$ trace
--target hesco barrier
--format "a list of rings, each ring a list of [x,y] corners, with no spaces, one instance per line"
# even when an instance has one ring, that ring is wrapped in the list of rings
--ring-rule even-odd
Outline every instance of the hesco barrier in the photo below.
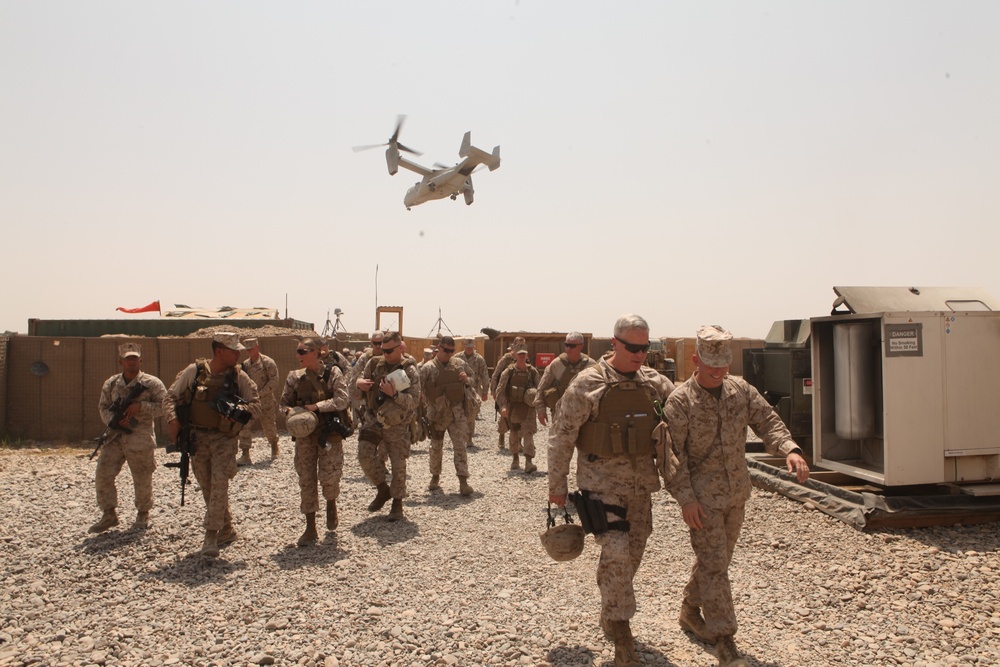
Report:
[[[158,377],[169,387],[180,371],[197,358],[212,357],[210,338],[148,338],[134,337],[68,338],[14,335],[0,338],[0,428],[6,437],[35,440],[79,442],[97,437],[105,429],[98,410],[101,389],[106,379],[120,372],[117,348],[123,342],[136,342],[142,346],[142,370]],[[297,339],[291,336],[258,338],[262,353],[273,358],[279,368],[279,385],[276,389],[276,399],[280,396],[288,372],[299,367],[295,352]],[[158,423],[158,430],[163,433],[163,423]]]

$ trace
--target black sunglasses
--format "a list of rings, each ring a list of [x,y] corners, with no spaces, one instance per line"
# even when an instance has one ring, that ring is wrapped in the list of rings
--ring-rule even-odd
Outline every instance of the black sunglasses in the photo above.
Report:
[[[383,347],[382,349],[383,355],[387,355],[391,354],[397,349],[401,346],[398,345],[397,346],[389,347]]]
[[[626,350],[631,353],[644,353],[648,352],[650,345],[649,343],[643,344],[637,344],[625,342],[616,336],[614,338],[625,347]]]
[[[372,344],[375,347],[381,347],[383,343],[380,341],[372,341],[371,345]]]
[[[297,348],[296,353],[297,354],[301,356],[302,356],[314,351],[314,350],[307,349],[301,348]]]
[[[450,348],[440,347],[439,349],[444,352],[448,354],[451,354],[455,352],[455,348]]]
[[[580,346],[582,346],[582,343],[566,343],[563,345],[567,348],[574,348]]]

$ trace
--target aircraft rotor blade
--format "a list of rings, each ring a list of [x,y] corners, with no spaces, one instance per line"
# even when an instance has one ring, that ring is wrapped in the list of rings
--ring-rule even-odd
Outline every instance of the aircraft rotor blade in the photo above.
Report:
[[[354,152],[358,152],[375,148],[378,148],[389,145],[387,144],[376,144],[372,145],[365,145],[353,146],[352,149]]]
[[[408,152],[412,154],[417,156],[421,156],[422,152],[417,151],[405,146],[405,145],[395,142],[398,149],[402,151]]]

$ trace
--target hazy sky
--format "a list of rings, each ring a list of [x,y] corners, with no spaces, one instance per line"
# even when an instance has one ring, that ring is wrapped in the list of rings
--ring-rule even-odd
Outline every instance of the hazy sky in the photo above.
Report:
[[[774,320],[828,315],[837,285],[977,285],[1000,297],[1000,190],[1000,2],[608,2],[532,0],[517,2],[18,2],[0,1],[0,213],[5,247],[0,272],[0,330],[26,331],[28,318],[114,318],[116,307],[150,303],[276,307],[319,327],[337,306],[349,331],[371,330],[377,303],[404,307],[404,334],[425,336],[439,316],[456,335],[490,327],[505,330],[580,330],[606,337],[620,313],[645,315],[655,336],[689,336],[703,323],[722,323],[739,336],[763,337]],[[438,200],[406,211],[401,197],[417,176],[404,170],[390,178],[381,149],[354,154],[351,145],[385,142],[401,112],[409,115],[400,140],[425,153],[417,162],[453,164],[465,130],[481,149],[501,145],[502,167],[475,175],[476,202]]]

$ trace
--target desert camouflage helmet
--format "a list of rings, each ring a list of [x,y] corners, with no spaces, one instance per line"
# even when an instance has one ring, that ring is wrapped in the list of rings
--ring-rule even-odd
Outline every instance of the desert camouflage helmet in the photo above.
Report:
[[[304,437],[309,435],[315,431],[318,426],[318,419],[315,414],[301,407],[295,407],[290,411],[286,421],[289,432],[295,437]]]
[[[566,523],[560,525],[556,525],[549,509],[548,526],[546,531],[539,534],[543,547],[551,558],[560,562],[572,560],[579,556],[583,551],[585,539],[585,534],[582,527],[572,523],[570,518],[564,507]]]

